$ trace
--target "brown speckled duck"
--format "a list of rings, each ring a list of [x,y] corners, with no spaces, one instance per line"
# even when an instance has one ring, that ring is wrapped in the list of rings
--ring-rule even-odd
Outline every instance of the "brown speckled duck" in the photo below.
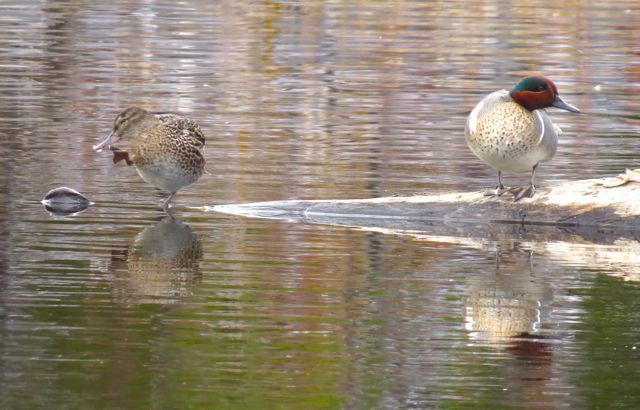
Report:
[[[556,151],[558,136],[561,132],[560,128],[554,125],[544,109],[551,106],[574,112],[580,112],[577,108],[563,101],[558,94],[557,88],[551,80],[541,76],[531,76],[523,79],[510,91],[502,90],[491,93],[478,103],[467,119],[465,135],[468,146],[475,155],[497,171],[498,181],[496,189],[487,191],[486,196],[499,196],[506,192],[515,191],[504,186],[501,180],[502,171],[517,172],[531,171],[530,184],[514,193],[516,202],[525,197],[532,197],[535,192],[534,179],[535,171],[539,163],[551,159]]]
[[[152,113],[138,107],[131,107],[119,113],[115,119],[113,129],[110,135],[92,148],[97,151],[108,145],[114,154],[113,163],[125,160],[128,165],[134,165],[138,173],[145,181],[153,186],[170,194],[164,202],[163,207],[168,208],[171,200],[177,191],[197,181],[204,171],[205,161],[203,154],[205,138],[198,124],[191,119],[174,114],[162,113]],[[110,145],[122,139],[131,140],[130,151],[123,151]]]

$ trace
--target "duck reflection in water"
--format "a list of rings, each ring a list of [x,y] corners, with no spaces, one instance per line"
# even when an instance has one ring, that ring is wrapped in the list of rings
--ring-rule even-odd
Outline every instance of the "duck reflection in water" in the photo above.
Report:
[[[200,282],[202,278],[199,265],[203,254],[201,241],[196,233],[187,225],[172,216],[164,218],[154,225],[147,227],[138,234],[123,255],[113,255],[112,260],[126,263],[126,275],[117,274],[123,270],[116,269],[116,279],[114,285],[114,298],[121,303],[169,303],[177,301],[191,294],[193,285]]]
[[[490,278],[485,277],[470,284],[465,305],[465,325],[471,339],[498,347],[506,347],[511,351],[524,352],[522,344],[530,346],[533,341],[540,349],[545,350],[544,337],[540,333],[543,322],[549,317],[553,295],[552,290],[545,281],[537,278],[534,271],[533,252],[519,249],[517,244],[501,243],[496,251],[496,266],[495,273],[491,273]],[[531,351],[532,355],[537,356],[540,352]]]
[[[495,273],[490,273],[490,278],[484,277],[480,280],[472,282],[468,288],[466,304],[466,327],[470,332],[470,338],[492,342],[505,342],[522,335],[537,333],[540,328],[542,320],[548,315],[552,298],[552,291],[545,283],[538,280],[534,280],[535,276],[532,252],[518,249],[518,245],[503,243],[498,245],[496,253],[496,266]]]
[[[544,334],[544,324],[550,317],[553,294],[552,289],[544,278],[534,272],[553,272],[553,267],[534,264],[533,252],[521,249],[518,243],[506,241],[498,244],[495,257],[496,267],[469,284],[465,304],[465,325],[471,342],[475,345],[493,348],[506,359],[493,369],[496,377],[503,378],[506,394],[529,398],[538,405],[549,406],[544,392],[548,390],[553,376],[553,345]]]

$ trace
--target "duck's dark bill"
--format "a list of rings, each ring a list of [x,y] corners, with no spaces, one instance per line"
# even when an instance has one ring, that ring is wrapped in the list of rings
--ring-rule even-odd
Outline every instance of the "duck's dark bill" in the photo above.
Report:
[[[556,97],[552,104],[554,107],[566,110],[572,112],[574,112],[579,113],[580,111],[578,108],[572,105],[565,102],[560,96],[556,96]]]
[[[116,132],[112,132],[109,136],[104,139],[104,140],[97,144],[92,147],[94,151],[101,152],[104,147],[110,143],[115,133]]]

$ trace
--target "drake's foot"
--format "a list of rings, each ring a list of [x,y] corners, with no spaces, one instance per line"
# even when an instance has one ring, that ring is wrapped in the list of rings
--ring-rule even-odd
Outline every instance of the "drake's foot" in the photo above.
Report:
[[[124,160],[128,166],[134,165],[132,164],[134,163],[130,160],[128,152],[120,149],[116,147],[110,147],[110,149],[113,153],[113,163],[116,164],[121,161]]]
[[[516,202],[525,197],[532,198],[536,191],[535,185],[531,184],[523,188],[516,194],[515,195],[514,202]]]
[[[504,186],[505,185],[500,185],[495,188],[496,189],[491,189],[484,192],[484,196],[500,196],[507,192],[509,192],[513,190],[513,188],[509,188]]]

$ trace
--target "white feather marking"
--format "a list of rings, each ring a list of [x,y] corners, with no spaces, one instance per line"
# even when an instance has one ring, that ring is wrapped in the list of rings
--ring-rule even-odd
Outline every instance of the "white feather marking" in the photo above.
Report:
[[[561,135],[563,132],[561,128],[555,124],[554,125],[554,129],[557,135]]]
[[[471,134],[475,134],[477,125],[478,117],[478,112],[479,114],[481,108],[482,102],[478,104],[477,104],[475,108],[474,108],[469,116],[468,122],[469,126],[469,130]]]
[[[544,120],[539,110],[534,110],[535,113],[539,122],[541,125],[541,131],[537,145],[538,144],[539,146],[542,142],[545,134],[545,127]]]

